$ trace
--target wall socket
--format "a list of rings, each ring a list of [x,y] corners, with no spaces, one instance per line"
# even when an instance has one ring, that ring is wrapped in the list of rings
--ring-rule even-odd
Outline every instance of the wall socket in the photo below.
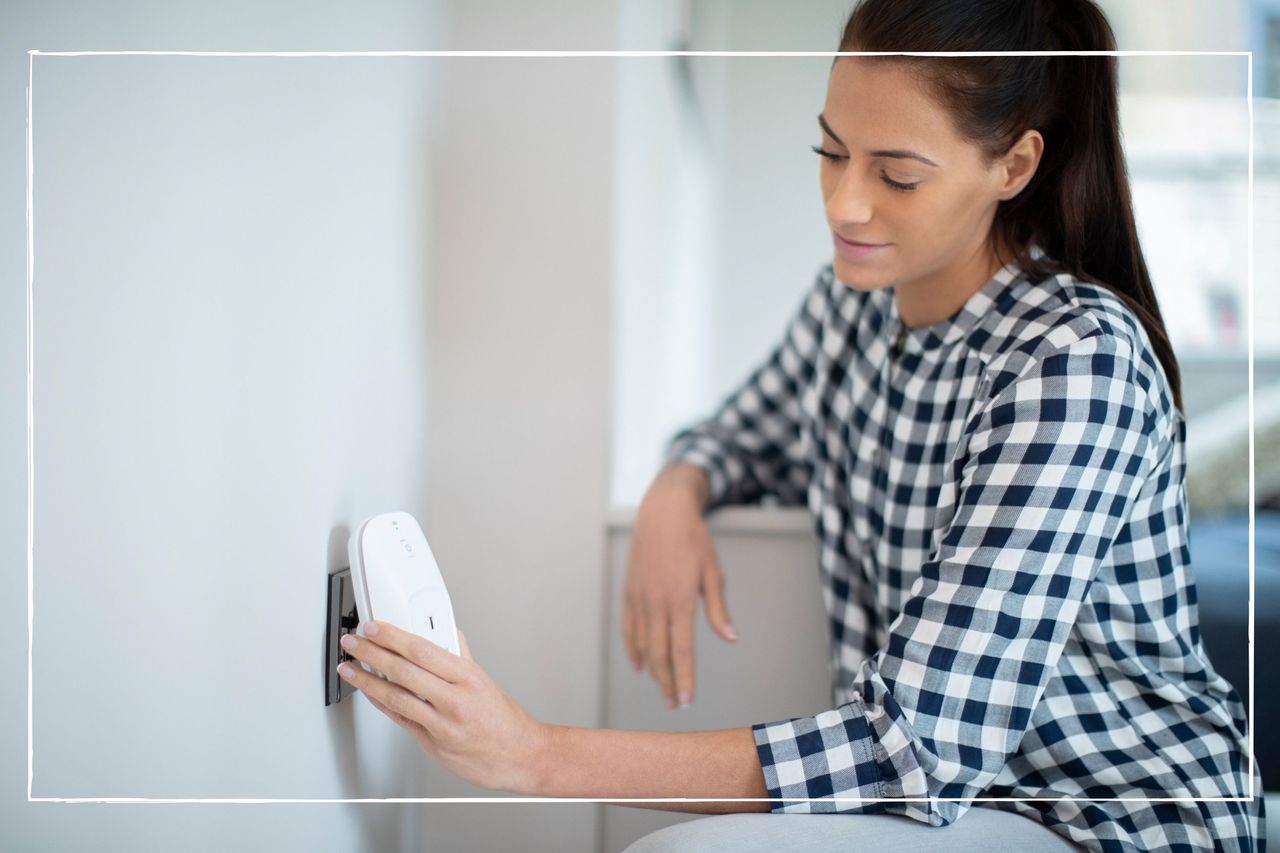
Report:
[[[324,671],[325,706],[336,704],[354,692],[354,686],[337,674],[336,669],[342,661],[352,661],[353,665],[360,666],[341,646],[339,642],[343,634],[355,632],[359,624],[359,618],[355,600],[350,567],[328,575],[326,627]]]

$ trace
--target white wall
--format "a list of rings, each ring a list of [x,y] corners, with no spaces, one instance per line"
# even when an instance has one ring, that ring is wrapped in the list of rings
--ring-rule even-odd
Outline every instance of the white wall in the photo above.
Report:
[[[602,59],[586,75],[575,61],[448,59],[37,58],[35,77],[35,450],[34,797],[367,798],[490,794],[454,780],[360,696],[328,709],[321,703],[326,573],[345,565],[349,527],[373,512],[402,507],[421,519],[449,581],[459,620],[479,661],[536,716],[559,723],[598,724],[608,402],[613,73]],[[365,850],[588,849],[598,835],[599,806],[427,804],[141,805],[27,803],[26,422],[23,118],[28,49],[371,50],[528,47],[612,48],[616,20],[610,4],[572,3],[541,11],[518,3],[314,3],[34,2],[8,3],[0,33],[7,80],[0,117],[0,234],[5,235],[0,374],[7,402],[0,420],[5,637],[0,848],[28,850],[247,849]]]
[[[344,565],[347,526],[389,505],[422,508],[428,184],[422,140],[433,78],[404,65],[335,60],[38,57],[34,73],[35,231],[34,777],[34,797],[238,798],[388,796],[423,787],[405,736],[353,702],[327,710],[322,701],[324,587],[327,572]],[[401,4],[380,24],[330,9],[325,25],[301,25],[303,4],[256,14],[163,3],[19,5],[4,30],[8,73],[4,184],[7,281],[5,301],[5,532],[9,644],[6,659],[4,836],[14,850],[222,849],[254,843],[315,849],[417,849],[412,807],[120,805],[26,803],[25,424],[22,121],[27,49],[285,49],[369,46],[408,30],[434,37],[439,9]]]

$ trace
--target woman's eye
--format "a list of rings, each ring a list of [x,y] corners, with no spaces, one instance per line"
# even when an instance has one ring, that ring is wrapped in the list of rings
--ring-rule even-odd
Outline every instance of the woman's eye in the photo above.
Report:
[[[908,192],[916,189],[919,183],[903,183],[895,181],[882,173],[881,178],[889,187],[897,191]],[[845,156],[832,153],[825,150],[817,146],[810,146],[811,150],[828,160],[834,162],[847,159]]]
[[[918,184],[910,183],[901,183],[893,180],[882,173],[882,180],[892,188],[901,191],[906,192],[914,190]]]
[[[833,161],[844,159],[844,157],[825,150],[817,146],[810,146],[811,150],[823,157]]]

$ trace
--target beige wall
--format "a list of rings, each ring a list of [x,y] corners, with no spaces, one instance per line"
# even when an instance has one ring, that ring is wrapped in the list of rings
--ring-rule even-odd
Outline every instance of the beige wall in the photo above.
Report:
[[[600,726],[604,527],[607,503],[610,385],[615,66],[609,58],[452,59],[441,122],[435,131],[436,243],[430,330],[430,413],[427,432],[427,507],[423,525],[448,582],[458,621],[476,657],[499,684],[539,720],[569,725]],[[516,806],[427,806],[423,832],[445,850],[492,849],[586,850],[595,842],[601,806],[590,803]],[[611,49],[617,17],[608,4],[580,2],[547,9],[521,2],[472,4],[452,5],[449,49]],[[463,790],[440,776],[441,788]]]

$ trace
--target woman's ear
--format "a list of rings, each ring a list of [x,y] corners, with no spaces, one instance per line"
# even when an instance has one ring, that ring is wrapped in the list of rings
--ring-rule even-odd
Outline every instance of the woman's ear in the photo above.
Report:
[[[1044,140],[1040,132],[1034,129],[1028,129],[1023,135],[1010,149],[1001,160],[1004,178],[998,196],[1000,200],[1008,200],[1018,195],[1031,180],[1037,169],[1044,150]]]

